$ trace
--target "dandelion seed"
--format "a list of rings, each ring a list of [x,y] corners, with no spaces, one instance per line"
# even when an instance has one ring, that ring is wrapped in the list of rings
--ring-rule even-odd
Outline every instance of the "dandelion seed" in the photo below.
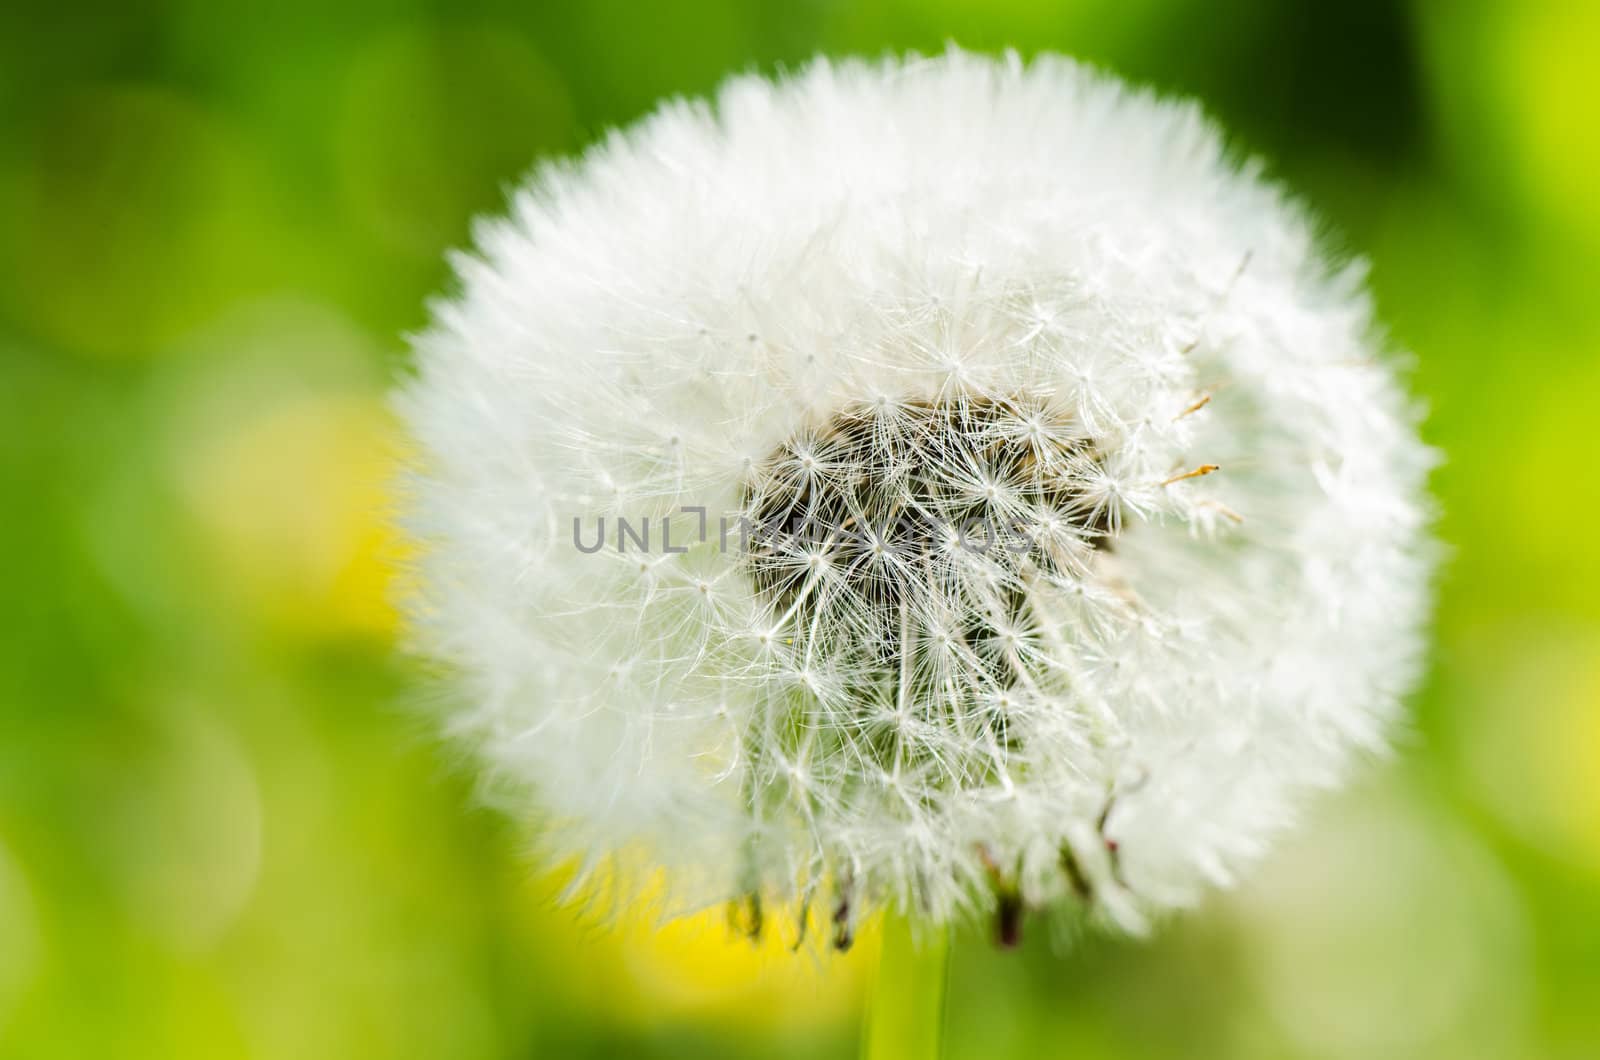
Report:
[[[725,902],[739,931],[762,932],[765,910],[818,904],[836,946],[849,947],[862,917],[891,902],[931,925],[981,913],[1014,942],[1030,909],[1075,902],[1126,928],[1189,903],[1257,858],[1310,790],[1334,782],[1357,748],[1374,745],[1418,673],[1431,563],[1423,485],[1431,461],[1351,272],[1325,267],[1303,211],[1233,160],[1193,105],[1162,101],[1059,58],[993,61],[952,51],[933,61],[814,63],[787,80],[733,79],[712,106],[673,104],[570,165],[546,167],[515,198],[509,218],[483,223],[459,293],[416,344],[418,373],[399,398],[419,451],[409,521],[424,546],[414,620],[418,646],[457,674],[451,726],[544,833],[553,855],[594,865],[621,851],[646,851],[684,905]],[[667,554],[643,532],[576,549],[566,527],[646,528],[681,510],[700,511],[701,540]]]

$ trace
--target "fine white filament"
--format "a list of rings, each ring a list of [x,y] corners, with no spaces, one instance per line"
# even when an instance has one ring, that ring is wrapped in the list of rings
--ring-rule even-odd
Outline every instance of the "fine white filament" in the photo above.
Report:
[[[437,306],[399,405],[418,448],[407,521],[423,547],[413,621],[420,649],[450,669],[447,722],[516,811],[539,822],[553,858],[659,867],[681,903],[783,901],[817,909],[841,946],[862,911],[891,902],[928,921],[1078,902],[1127,929],[1233,879],[1291,819],[1305,793],[1337,783],[1356,750],[1378,749],[1418,671],[1431,565],[1424,481],[1432,461],[1376,331],[1360,267],[1326,265],[1306,214],[1226,150],[1196,105],[1161,100],[1061,58],[995,60],[954,52],[878,63],[817,61],[782,81],[737,77],[710,103],[676,101],[574,162],[544,166],[456,262],[460,292]]]

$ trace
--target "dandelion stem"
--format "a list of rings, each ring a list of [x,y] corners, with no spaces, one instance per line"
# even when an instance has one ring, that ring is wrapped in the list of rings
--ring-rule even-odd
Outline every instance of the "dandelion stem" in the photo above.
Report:
[[[903,915],[886,912],[882,932],[882,944],[874,990],[868,1002],[862,1041],[862,1060],[937,1060],[941,1056],[949,942],[947,928],[929,928],[920,939],[914,939],[909,922]]]

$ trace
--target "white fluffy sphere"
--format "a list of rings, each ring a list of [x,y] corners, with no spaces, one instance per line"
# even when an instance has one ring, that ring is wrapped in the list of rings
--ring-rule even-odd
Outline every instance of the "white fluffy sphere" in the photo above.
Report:
[[[544,166],[456,263],[461,285],[416,344],[419,371],[400,399],[419,454],[408,519],[424,548],[414,618],[420,647],[455,674],[448,719],[499,787],[542,824],[553,856],[660,866],[684,902],[783,900],[818,906],[842,945],[861,911],[890,901],[931,922],[996,909],[1008,935],[1025,909],[1077,900],[1128,928],[1232,879],[1289,820],[1302,794],[1337,781],[1355,749],[1377,748],[1418,670],[1430,567],[1424,483],[1431,459],[1376,335],[1359,267],[1327,267],[1306,216],[1247,165],[1240,169],[1195,105],[1160,100],[1060,58],[991,60],[954,51],[936,59],[812,64],[787,80],[732,79],[713,103],[675,102],[572,163]]]

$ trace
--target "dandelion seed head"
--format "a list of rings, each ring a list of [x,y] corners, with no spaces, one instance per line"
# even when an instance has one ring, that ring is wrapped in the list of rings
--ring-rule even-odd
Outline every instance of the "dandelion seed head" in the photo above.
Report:
[[[542,167],[457,264],[462,286],[416,343],[418,372],[397,399],[418,446],[407,519],[423,550],[412,616],[417,647],[451,671],[449,725],[514,812],[540,822],[551,856],[590,865],[641,850],[686,906],[733,899],[754,926],[763,900],[822,904],[837,941],[871,908],[892,902],[933,923],[985,912],[1013,934],[1024,911],[1072,901],[1129,930],[1239,877],[1313,790],[1338,783],[1357,751],[1378,749],[1418,671],[1432,560],[1424,485],[1430,463],[1354,266],[1330,267],[1302,210],[1224,152],[1218,134],[1191,104],[1163,101],[1061,58],[989,60],[953,50],[938,58],[813,64],[783,81],[736,77],[712,103],[673,103],[574,162]]]

